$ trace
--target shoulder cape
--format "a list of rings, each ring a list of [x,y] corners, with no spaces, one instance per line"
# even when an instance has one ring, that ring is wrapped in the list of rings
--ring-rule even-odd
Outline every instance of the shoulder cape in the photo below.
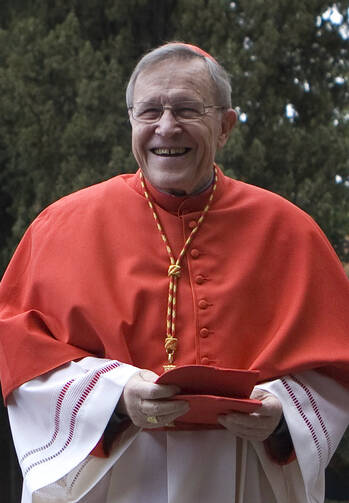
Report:
[[[259,369],[261,382],[306,369],[318,369],[344,385],[349,386],[349,284],[339,260],[322,232],[309,216],[284,199],[267,191],[229,179],[219,172],[217,195],[203,225],[188,251],[179,285],[177,318],[179,338],[178,364],[204,363],[229,368]],[[168,281],[167,277],[168,257],[135,175],[122,175],[64,198],[45,209],[27,230],[2,280],[0,290],[0,371],[4,397],[21,384],[69,361],[89,356],[107,357],[162,373]],[[201,214],[190,198],[181,202],[178,208],[166,207],[166,197],[159,197],[157,210],[176,254],[190,231],[190,222]]]

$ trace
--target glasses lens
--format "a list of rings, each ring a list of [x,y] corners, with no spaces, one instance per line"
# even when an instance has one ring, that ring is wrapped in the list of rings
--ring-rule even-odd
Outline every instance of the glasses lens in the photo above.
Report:
[[[135,120],[148,123],[157,122],[162,116],[164,109],[170,109],[177,120],[182,122],[195,120],[203,116],[205,112],[205,108],[203,102],[189,101],[177,102],[171,106],[163,106],[163,105],[150,102],[140,102],[135,104],[132,109],[132,114]]]
[[[145,122],[156,122],[161,117],[163,108],[162,109],[162,105],[158,105],[153,103],[141,102],[134,105],[132,112],[134,119]]]
[[[178,120],[187,121],[194,120],[199,118],[203,116],[205,112],[204,106],[202,102],[188,101],[175,104],[172,108],[174,114]]]

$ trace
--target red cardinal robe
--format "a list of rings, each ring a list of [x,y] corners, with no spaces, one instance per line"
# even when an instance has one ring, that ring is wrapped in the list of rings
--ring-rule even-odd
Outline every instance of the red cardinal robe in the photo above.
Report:
[[[179,341],[175,364],[199,363],[229,368],[260,369],[260,381],[270,380],[289,373],[310,369],[318,369],[348,386],[349,382],[349,284],[338,259],[324,235],[311,218],[289,202],[270,192],[226,177],[218,170],[218,185],[211,208],[187,252],[178,285],[177,308],[177,336]],[[0,294],[0,370],[4,397],[21,384],[69,361],[91,355],[114,359],[162,374],[166,357],[164,346],[168,289],[168,255],[142,191],[138,174],[119,176],[61,199],[43,211],[28,229],[3,278]],[[210,189],[194,197],[177,197],[160,193],[149,186],[161,222],[176,258],[210,196]]]

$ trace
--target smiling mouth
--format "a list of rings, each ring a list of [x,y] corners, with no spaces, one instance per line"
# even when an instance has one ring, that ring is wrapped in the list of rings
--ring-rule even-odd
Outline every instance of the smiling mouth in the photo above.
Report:
[[[192,149],[188,148],[177,147],[175,148],[157,148],[151,149],[151,152],[156,155],[164,157],[173,157],[180,156],[184,155]]]

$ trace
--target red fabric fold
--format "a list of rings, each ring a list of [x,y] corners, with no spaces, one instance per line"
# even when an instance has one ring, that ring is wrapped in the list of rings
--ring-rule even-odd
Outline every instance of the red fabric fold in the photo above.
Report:
[[[310,217],[287,201],[267,191],[227,178],[219,171],[217,188],[211,209],[187,253],[178,285],[177,308],[177,334],[179,341],[176,357],[176,365],[196,364],[241,369],[260,369],[258,383],[307,369],[316,369],[349,386],[349,285],[341,264],[323,234]],[[141,190],[137,175],[123,175],[63,198],[43,211],[27,231],[5,274],[0,287],[0,370],[4,397],[21,384],[69,361],[91,355],[114,359],[162,374],[166,356],[164,347],[168,285],[168,255]],[[190,224],[199,218],[198,201],[191,208],[191,198],[182,201],[176,214],[166,209],[166,198],[162,198],[158,213],[174,253],[178,254],[191,230]]]

